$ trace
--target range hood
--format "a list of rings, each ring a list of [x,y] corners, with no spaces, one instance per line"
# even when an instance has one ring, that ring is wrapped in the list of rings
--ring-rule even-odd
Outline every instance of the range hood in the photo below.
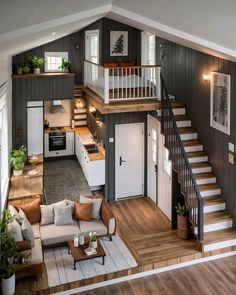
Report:
[[[52,113],[64,113],[66,112],[62,104],[61,100],[53,100],[49,109],[49,112]]]

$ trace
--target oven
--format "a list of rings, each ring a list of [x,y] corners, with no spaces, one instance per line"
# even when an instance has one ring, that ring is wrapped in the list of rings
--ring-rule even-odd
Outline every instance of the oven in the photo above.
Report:
[[[59,132],[50,132],[49,135],[49,152],[54,151],[59,151],[66,150],[66,132],[61,132],[61,131]]]

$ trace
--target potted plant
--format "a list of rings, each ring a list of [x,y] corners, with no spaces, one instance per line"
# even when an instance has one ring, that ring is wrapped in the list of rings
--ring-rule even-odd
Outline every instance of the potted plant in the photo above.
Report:
[[[97,248],[97,241],[96,232],[90,232],[89,234],[90,238],[89,247],[95,249]]]
[[[14,260],[14,258],[19,258],[19,254],[17,251],[15,240],[7,233],[7,225],[13,221],[13,218],[10,213],[8,209],[4,209],[3,212],[2,218],[0,221],[0,235],[1,241],[0,264],[0,273],[2,284],[2,294],[5,295],[13,295],[15,292],[15,275],[13,267],[12,269],[12,264]]]
[[[22,175],[23,168],[25,160],[26,160],[26,148],[23,144],[19,149],[13,149],[10,154],[10,163],[13,169],[13,174],[14,176],[18,176]]]
[[[30,72],[30,68],[28,66],[24,66],[22,69],[22,71],[24,74],[28,74]]]
[[[62,61],[60,67],[59,65],[59,69],[62,69],[63,72],[70,72],[70,70],[72,63],[68,60],[66,58],[62,58]]]
[[[179,202],[177,206],[175,206],[176,212],[178,215],[177,223],[178,225],[178,237],[179,237],[183,239],[188,239],[190,235],[189,222],[189,216],[188,218],[189,213],[189,209],[184,205],[181,206]]]
[[[44,64],[45,60],[44,58],[34,55],[30,56],[28,59],[32,64],[34,71],[35,74],[39,74],[40,72],[40,66]]]
[[[22,64],[18,64],[16,68],[17,75],[21,75],[23,70],[23,68]]]

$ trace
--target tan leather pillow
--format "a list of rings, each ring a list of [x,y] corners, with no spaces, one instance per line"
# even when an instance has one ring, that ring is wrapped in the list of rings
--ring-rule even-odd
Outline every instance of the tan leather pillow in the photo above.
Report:
[[[91,216],[93,204],[91,203],[85,203],[75,202],[74,205],[74,219],[76,220],[89,221],[91,220]]]
[[[25,213],[26,217],[31,224],[33,224],[39,222],[40,222],[41,217],[40,204],[40,199],[39,199],[32,201],[32,202],[20,205],[14,205],[14,207],[18,210],[21,208],[24,213]]]

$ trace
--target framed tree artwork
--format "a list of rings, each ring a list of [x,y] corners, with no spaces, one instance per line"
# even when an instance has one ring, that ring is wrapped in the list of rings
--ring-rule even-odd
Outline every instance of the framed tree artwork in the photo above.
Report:
[[[211,127],[215,128],[218,130],[230,135],[230,75],[216,72],[211,72],[210,97],[210,123]]]
[[[128,54],[128,32],[126,31],[110,31],[110,56],[127,56]]]

